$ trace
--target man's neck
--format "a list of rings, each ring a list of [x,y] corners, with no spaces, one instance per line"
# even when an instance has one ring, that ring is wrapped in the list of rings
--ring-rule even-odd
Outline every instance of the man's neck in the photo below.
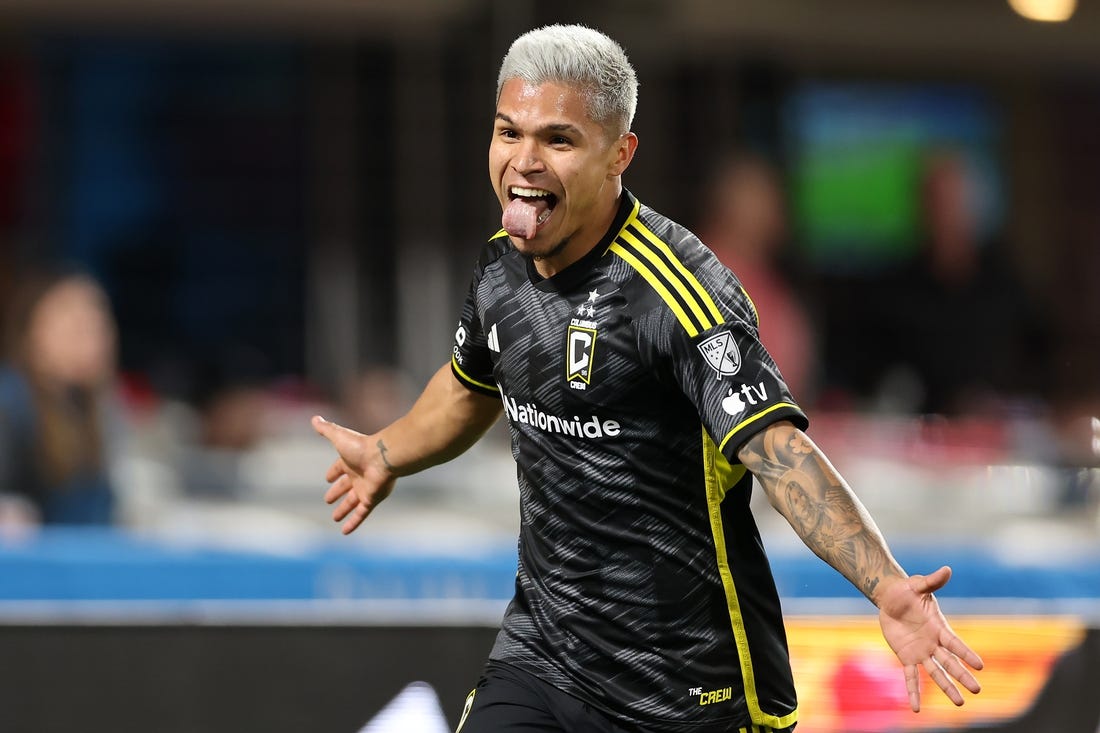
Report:
[[[560,251],[546,257],[534,260],[534,266],[539,275],[545,278],[553,277],[585,256],[604,239],[619,210],[623,193],[621,184],[609,205],[604,205],[598,219],[587,232],[579,232],[567,241]]]

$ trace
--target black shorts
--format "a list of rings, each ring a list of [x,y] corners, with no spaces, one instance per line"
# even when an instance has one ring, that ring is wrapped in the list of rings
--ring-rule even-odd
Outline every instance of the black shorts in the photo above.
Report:
[[[468,696],[456,733],[638,733],[639,728],[618,726],[609,716],[533,675],[508,664],[490,661],[476,687]],[[741,729],[747,733],[786,733],[793,730],[793,726],[784,732],[755,726]]]
[[[508,664],[490,661],[475,689],[469,695],[456,733],[628,733],[628,729],[617,726],[606,715],[576,698],[561,691],[535,676]]]

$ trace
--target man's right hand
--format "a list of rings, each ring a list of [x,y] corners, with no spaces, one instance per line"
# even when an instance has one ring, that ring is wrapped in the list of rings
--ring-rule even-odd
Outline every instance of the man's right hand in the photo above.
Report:
[[[342,532],[346,535],[357,529],[380,502],[392,493],[397,477],[388,468],[384,453],[385,447],[381,440],[372,441],[371,437],[326,420],[319,416],[313,416],[311,423],[317,432],[331,442],[339,457],[329,468],[325,478],[331,484],[324,496],[326,503],[331,504],[337,503],[332,515],[335,522],[344,521]]]

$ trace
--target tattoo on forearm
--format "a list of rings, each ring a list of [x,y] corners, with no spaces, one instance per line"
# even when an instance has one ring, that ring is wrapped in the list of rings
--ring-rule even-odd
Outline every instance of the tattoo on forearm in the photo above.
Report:
[[[897,572],[883,540],[873,522],[840,477],[808,437],[791,425],[779,425],[751,438],[741,451],[742,462],[757,478],[778,510],[785,516],[802,539],[814,552],[842,573],[870,598],[883,576]]]
[[[383,462],[387,468],[392,471],[396,468],[390,463],[386,455],[388,450],[382,439],[379,439],[376,444]]]

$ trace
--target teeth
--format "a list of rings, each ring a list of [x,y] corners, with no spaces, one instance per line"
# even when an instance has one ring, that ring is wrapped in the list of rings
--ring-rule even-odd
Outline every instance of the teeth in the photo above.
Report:
[[[537,219],[537,225],[540,225],[546,221],[552,213],[552,212],[549,208],[541,213]]]
[[[518,187],[520,186],[512,186],[509,191],[514,195],[529,198],[547,197],[551,195],[551,192],[541,189]]]

